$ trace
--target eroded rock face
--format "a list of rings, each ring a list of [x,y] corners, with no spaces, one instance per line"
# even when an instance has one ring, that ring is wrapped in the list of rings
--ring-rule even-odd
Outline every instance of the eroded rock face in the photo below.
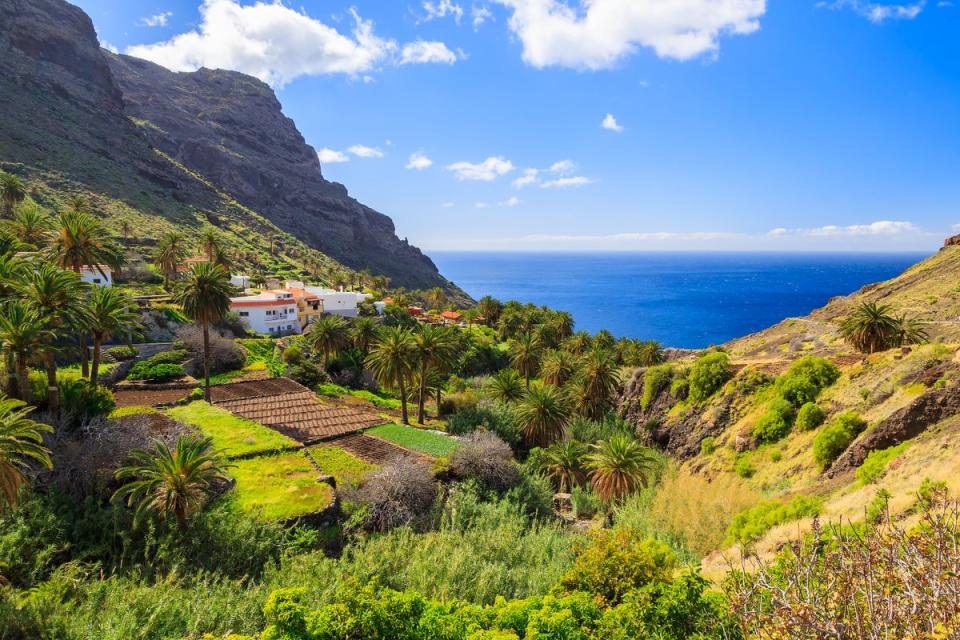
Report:
[[[960,246],[960,234],[947,238],[944,243],[944,247],[955,246]]]

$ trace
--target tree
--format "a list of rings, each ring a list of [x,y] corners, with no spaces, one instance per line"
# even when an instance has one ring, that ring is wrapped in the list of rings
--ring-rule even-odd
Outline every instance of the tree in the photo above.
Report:
[[[560,389],[550,385],[535,384],[529,388],[524,398],[517,404],[517,420],[528,446],[537,446],[546,447],[562,438],[568,421],[569,410],[568,401]]]
[[[895,346],[899,339],[901,328],[896,317],[891,314],[890,306],[869,302],[864,302],[859,305],[852,314],[843,321],[840,328],[841,335],[857,350],[867,354],[874,353]]]
[[[374,346],[366,360],[367,365],[381,384],[398,390],[401,402],[403,424],[409,424],[407,405],[407,384],[411,376],[416,360],[416,345],[410,331],[397,327],[390,327],[385,330],[379,342]]]
[[[447,294],[439,287],[434,287],[427,291],[424,296],[429,309],[438,310],[442,310],[447,302]]]
[[[478,302],[476,308],[481,316],[482,315],[487,326],[496,326],[503,308],[502,302],[488,295],[481,298]]]
[[[612,349],[614,346],[616,341],[613,335],[607,329],[602,329],[596,333],[593,338],[593,346],[608,350]]]
[[[332,288],[341,290],[350,284],[350,279],[346,272],[340,270],[331,271],[330,277],[330,281]]]
[[[531,378],[535,376],[539,370],[542,347],[538,339],[532,332],[520,332],[510,342],[511,365],[525,377],[527,387],[529,388]]]
[[[557,386],[563,386],[574,376],[579,362],[579,359],[569,352],[561,350],[552,350],[547,352],[542,361],[541,372],[542,378],[545,383]]]
[[[905,314],[902,314],[896,318],[897,328],[897,346],[903,346],[915,344],[923,344],[927,342],[929,338],[928,334],[921,321],[915,318],[907,318]]]
[[[353,346],[360,350],[365,354],[369,351],[371,345],[378,339],[379,331],[379,323],[375,318],[369,317],[360,317],[355,320],[350,330],[350,336]]]
[[[559,342],[561,342],[573,335],[575,323],[573,317],[570,313],[563,311],[553,312],[547,322],[555,339]]]
[[[207,263],[200,263],[193,266],[175,297],[176,301],[181,305],[185,314],[201,326],[203,334],[204,399],[210,401],[209,325],[219,321],[229,310],[232,287],[229,280],[229,273],[223,266]]]
[[[20,488],[27,482],[25,472],[33,461],[51,470],[52,466],[50,451],[43,445],[43,434],[54,431],[50,426],[35,422],[27,417],[33,408],[20,401],[0,396],[0,501],[0,512],[5,505],[17,506]]]
[[[306,338],[312,348],[322,354],[324,369],[328,365],[330,355],[350,345],[350,327],[342,317],[331,315],[325,315],[318,319],[312,326]]]
[[[221,235],[211,226],[207,226],[201,231],[200,238],[200,248],[208,262],[228,266],[228,257],[226,248]]]
[[[44,262],[26,271],[20,285],[20,295],[41,313],[52,333],[50,342],[43,346],[43,358],[47,379],[47,392],[48,410],[52,416],[59,416],[59,389],[57,381],[57,366],[56,357],[60,349],[60,343],[67,332],[85,333],[90,325],[90,312],[86,296],[89,286],[81,281],[80,276],[75,272],[63,270],[52,264]]]
[[[4,228],[22,243],[34,249],[38,249],[48,241],[52,225],[52,220],[40,207],[30,200],[15,210],[11,220],[4,221]]]
[[[647,486],[656,469],[657,462],[649,450],[634,439],[622,434],[615,434],[605,441],[590,446],[593,451],[586,456],[586,467],[591,470],[590,477],[595,491],[605,502],[619,502],[639,489]]]
[[[137,525],[150,513],[166,518],[173,515],[180,531],[186,530],[190,518],[201,510],[217,482],[226,480],[227,476],[216,452],[212,451],[212,442],[211,438],[178,437],[173,451],[163,441],[155,440],[151,449],[135,449],[129,454],[133,464],[122,467],[115,472],[117,480],[130,480],[113,494],[112,500],[126,499],[128,507],[135,507],[134,521]]]
[[[16,392],[16,396],[28,403],[31,399],[31,387],[29,379],[29,363],[44,346],[55,339],[39,310],[18,299],[7,304],[0,315],[0,344],[8,357],[7,361],[14,363],[14,371],[8,371],[9,382],[8,389]],[[16,386],[12,384],[15,374]]]
[[[586,473],[583,460],[587,450],[584,444],[575,440],[567,440],[555,444],[544,450],[541,467],[554,482],[560,492],[569,492],[575,487],[582,485],[586,479]]]
[[[659,342],[655,341],[646,341],[641,344],[637,350],[638,366],[648,367],[663,363],[665,360],[663,349]]]
[[[561,348],[573,354],[582,354],[587,352],[592,346],[592,340],[589,334],[584,331],[578,331],[564,341]]]
[[[177,271],[185,253],[185,238],[181,233],[174,231],[167,233],[160,239],[155,256],[155,264],[164,276],[165,283],[165,287],[168,288],[172,279],[176,277]]]
[[[4,217],[9,218],[13,217],[13,212],[16,205],[24,200],[27,194],[25,185],[19,176],[4,172],[0,172],[0,199],[2,199],[4,211]]]
[[[414,337],[420,370],[420,384],[418,400],[418,413],[417,422],[422,425],[425,420],[425,404],[427,393],[428,372],[432,370],[438,370],[452,360],[456,352],[456,341],[448,328],[440,326],[422,325]]]
[[[620,382],[619,372],[616,363],[608,351],[600,348],[594,348],[587,356],[575,381],[574,389],[575,403],[578,413],[593,420],[601,420],[611,406]]]
[[[139,313],[135,309],[130,298],[119,290],[111,287],[96,287],[91,296],[89,304],[90,310],[90,325],[93,336],[93,354],[90,375],[90,381],[95,388],[98,383],[98,376],[102,345],[104,341],[120,335],[128,336],[136,332],[139,328]]]
[[[503,402],[510,402],[518,400],[522,398],[524,394],[524,388],[520,374],[516,370],[507,368],[501,370],[491,377],[490,381],[486,384],[486,393],[493,399]]]

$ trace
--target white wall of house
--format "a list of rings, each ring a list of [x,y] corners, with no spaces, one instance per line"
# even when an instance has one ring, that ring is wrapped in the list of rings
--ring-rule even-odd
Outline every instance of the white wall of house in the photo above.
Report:
[[[80,274],[81,280],[87,283],[105,287],[109,287],[113,286],[112,270],[107,265],[101,265],[99,268],[95,267],[82,267]]]
[[[359,313],[358,308],[358,304],[367,299],[371,295],[357,292],[338,291],[324,287],[308,286],[304,287],[307,291],[316,295],[320,298],[325,313],[347,317],[357,317]]]
[[[282,335],[292,333],[300,333],[301,328],[298,316],[296,303],[289,293],[275,292],[265,292],[254,296],[245,296],[231,299],[231,310],[238,312],[241,320],[250,330],[258,333],[270,335]]]

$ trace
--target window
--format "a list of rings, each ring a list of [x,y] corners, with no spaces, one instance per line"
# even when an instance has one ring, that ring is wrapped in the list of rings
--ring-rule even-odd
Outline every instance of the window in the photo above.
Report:
[[[240,311],[239,314],[240,317],[249,317],[249,312],[245,311]]]
[[[93,281],[94,284],[99,284],[101,283],[101,279],[99,278],[94,278]]]

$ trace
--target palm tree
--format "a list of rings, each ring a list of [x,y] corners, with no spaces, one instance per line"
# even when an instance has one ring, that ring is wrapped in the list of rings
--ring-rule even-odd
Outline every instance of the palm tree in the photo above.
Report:
[[[340,270],[331,271],[330,278],[331,287],[335,289],[342,289],[350,284],[350,279],[344,271]]]
[[[542,468],[556,483],[558,490],[563,493],[571,491],[575,487],[580,486],[586,481],[586,473],[583,463],[584,457],[587,451],[586,445],[575,440],[568,440],[554,444],[543,452]]]
[[[201,232],[199,240],[199,245],[208,262],[228,266],[228,254],[221,235],[212,226],[207,226]]]
[[[896,317],[891,314],[889,306],[870,302],[865,302],[860,304],[854,312],[843,321],[840,328],[841,335],[855,348],[864,353],[871,354],[895,346],[899,339],[901,328]]]
[[[96,287],[90,299],[90,325],[93,336],[93,354],[90,375],[90,381],[95,388],[98,383],[98,376],[102,345],[104,341],[120,335],[128,336],[139,330],[140,325],[139,320],[140,314],[136,311],[130,298],[119,290],[111,287]]]
[[[434,287],[427,291],[424,296],[429,309],[438,310],[442,310],[447,302],[447,294],[439,287]]]
[[[17,506],[20,488],[28,481],[24,472],[29,468],[31,460],[49,469],[53,468],[50,452],[43,444],[43,434],[54,431],[50,426],[33,421],[27,417],[33,409],[21,401],[0,396],[0,501],[0,512],[5,505]]]
[[[407,383],[411,377],[417,355],[416,345],[410,331],[397,327],[390,327],[385,330],[378,343],[374,346],[366,360],[366,364],[372,371],[379,382],[385,386],[397,389],[401,400],[402,420],[404,424],[409,424],[407,405]]]
[[[525,377],[527,387],[529,388],[531,378],[537,374],[540,365],[541,347],[539,339],[533,334],[529,332],[520,332],[510,341],[511,365]]]
[[[490,379],[486,387],[486,393],[491,397],[502,402],[510,402],[518,400],[524,396],[524,388],[520,374],[515,369],[502,369]]]
[[[311,347],[322,354],[324,369],[328,366],[330,355],[350,345],[350,327],[341,316],[325,315],[320,318],[313,324],[306,338]]]
[[[175,297],[176,301],[182,306],[184,313],[202,327],[203,339],[204,399],[209,402],[210,398],[209,333],[209,325],[222,319],[229,310],[231,293],[233,288],[229,280],[229,272],[221,265],[206,263],[200,263],[193,266]]]
[[[23,182],[18,176],[4,172],[0,172],[0,199],[2,199],[4,210],[4,215],[7,219],[12,217],[14,208],[17,204],[23,201],[27,195],[25,186]]]
[[[641,445],[638,441],[623,434],[615,434],[605,441],[591,445],[592,451],[585,459],[587,468],[591,470],[590,477],[595,491],[600,498],[607,502],[619,502],[642,487],[646,487],[656,470],[657,462],[649,450]]]
[[[43,358],[47,379],[47,388],[48,411],[54,416],[59,416],[59,388],[57,384],[57,366],[56,357],[59,350],[58,338],[60,341],[69,330],[84,334],[90,326],[90,312],[86,297],[89,286],[81,281],[79,275],[71,271],[65,271],[54,265],[44,262],[27,271],[22,279],[19,294],[42,314],[49,329],[53,332],[52,341],[43,346]]]
[[[99,270],[103,276],[102,264],[117,268],[123,261],[122,250],[98,220],[86,212],[86,201],[79,197],[72,198],[70,209],[60,214],[56,222],[55,234],[50,248],[50,252],[55,262],[62,268],[80,274],[84,267]],[[81,372],[85,378],[88,374],[87,331],[79,331],[79,338],[81,357]]]
[[[579,359],[569,352],[561,350],[552,350],[547,352],[542,361],[541,372],[542,378],[545,383],[557,386],[563,386],[574,376],[579,362]]]
[[[185,239],[181,233],[173,231],[165,234],[159,241],[155,258],[155,263],[157,267],[163,275],[165,280],[164,287],[169,289],[170,281],[176,276],[178,268],[182,260],[185,253],[184,243]]]
[[[615,394],[620,383],[619,371],[613,358],[606,350],[595,348],[588,354],[578,375],[575,382],[575,403],[578,413],[593,420],[601,420],[611,405]]]
[[[16,397],[27,402],[31,401],[31,387],[29,379],[29,363],[42,348],[56,338],[48,328],[40,311],[31,305],[19,300],[15,300],[7,304],[0,315],[0,344],[7,356],[7,361],[14,363],[14,371],[8,371],[8,387],[10,391],[16,390]],[[15,373],[16,387],[11,383]]]
[[[451,361],[456,351],[456,342],[451,332],[447,327],[429,325],[422,325],[414,337],[420,370],[419,374],[420,382],[418,402],[418,413],[417,422],[422,425],[425,420],[425,405],[429,372],[440,368]]]
[[[382,293],[388,286],[389,280],[386,276],[381,275],[377,275],[372,278],[372,285],[375,290]]]
[[[562,346],[564,350],[574,354],[583,354],[591,348],[592,344],[592,339],[588,333],[584,331],[580,331],[575,333],[565,340]]]
[[[563,310],[552,313],[547,323],[554,337],[558,342],[562,342],[573,334],[575,323],[571,314]]]
[[[136,449],[129,454],[133,464],[122,467],[115,472],[117,480],[132,480],[118,489],[113,495],[113,501],[126,497],[128,506],[135,507],[134,521],[137,525],[150,513],[165,517],[174,516],[180,531],[186,530],[190,518],[202,509],[208,497],[213,491],[217,482],[227,479],[225,468],[220,462],[218,454],[212,450],[211,438],[179,437],[173,451],[162,441],[155,440],[151,449]]]
[[[637,350],[638,365],[644,367],[648,367],[663,363],[665,359],[664,351],[660,343],[656,341],[644,341]]]
[[[40,248],[48,240],[52,225],[52,219],[38,206],[31,201],[19,207],[14,211],[12,219],[4,222],[5,229],[24,244],[34,249]]]
[[[598,347],[603,349],[610,350],[614,347],[616,340],[612,334],[607,329],[602,329],[594,335],[592,343],[594,347]]]
[[[896,318],[897,328],[897,346],[904,346],[914,344],[924,344],[928,342],[929,336],[922,322],[915,318],[907,318],[905,314],[902,314]]]
[[[495,326],[498,322],[503,306],[498,300],[488,295],[481,298],[478,302],[476,307],[480,315],[484,317],[484,320],[487,326]]]
[[[560,389],[551,385],[536,384],[531,386],[522,400],[517,405],[517,416],[518,422],[528,446],[537,446],[546,447],[562,438],[568,421],[569,410],[568,401]]]
[[[351,339],[354,347],[355,347],[365,354],[369,351],[370,346],[377,340],[379,332],[379,323],[375,318],[369,317],[360,317],[355,320],[350,330]]]

